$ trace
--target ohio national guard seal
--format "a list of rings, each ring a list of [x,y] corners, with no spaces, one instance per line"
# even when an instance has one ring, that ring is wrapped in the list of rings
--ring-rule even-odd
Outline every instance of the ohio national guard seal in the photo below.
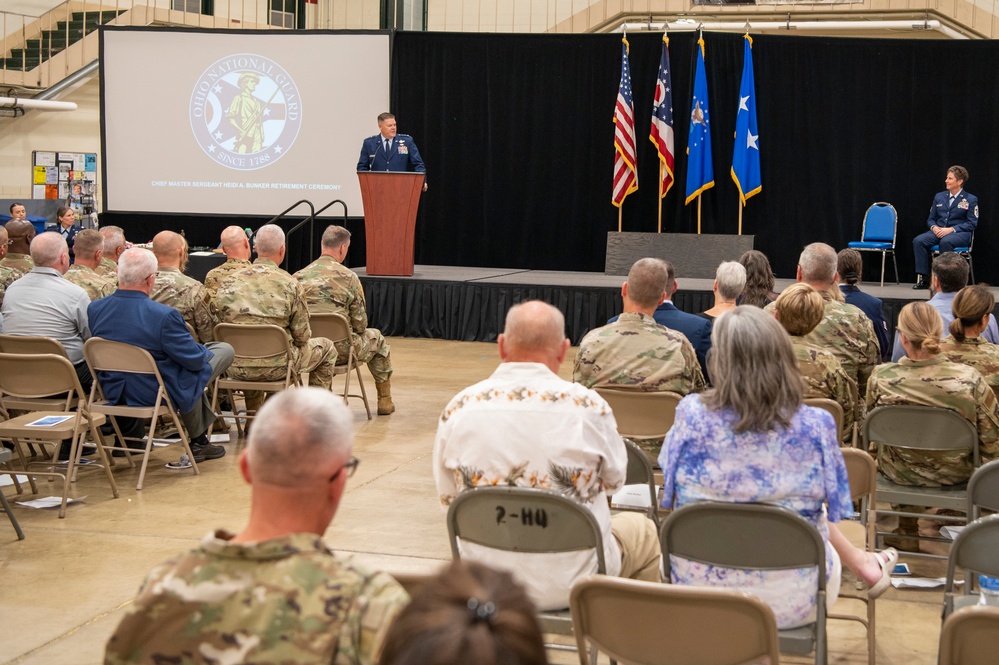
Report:
[[[196,141],[213,161],[229,168],[243,171],[263,168],[275,162],[290,150],[298,135],[302,118],[302,104],[299,91],[291,75],[272,59],[256,54],[233,54],[220,59],[207,68],[198,79],[192,92],[189,111],[192,130]]]

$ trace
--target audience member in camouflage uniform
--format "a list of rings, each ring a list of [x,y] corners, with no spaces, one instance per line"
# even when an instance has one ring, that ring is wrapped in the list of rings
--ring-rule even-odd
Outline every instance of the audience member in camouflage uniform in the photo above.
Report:
[[[987,326],[995,305],[995,300],[988,286],[981,284],[967,287],[958,292],[952,303],[952,312],[955,318],[949,325],[950,335],[940,342],[941,353],[951,361],[972,367],[978,371],[995,393],[999,396],[999,346],[988,342],[982,335]]]
[[[154,237],[152,249],[157,259],[158,266],[155,286],[151,295],[153,300],[173,307],[181,313],[187,325],[194,330],[196,340],[203,345],[214,340],[214,327],[219,322],[214,305],[204,285],[183,273],[188,261],[187,241],[174,231],[162,231]]]
[[[103,276],[96,272],[103,254],[103,239],[98,231],[91,229],[85,229],[76,233],[74,245],[75,255],[75,261],[63,277],[84,289],[92,302],[113,293],[117,288],[116,282]]]
[[[5,227],[0,225],[0,304],[2,304],[4,294],[8,286],[15,280],[24,274],[21,271],[15,268],[3,265],[2,260],[7,255],[8,239],[8,235]]]
[[[340,399],[331,392],[298,387],[277,395],[262,409],[239,461],[242,475],[251,488],[250,522],[237,536],[220,529],[207,535],[198,547],[159,566],[150,573],[106,645],[105,665],[161,663],[251,663],[371,665],[377,663],[390,623],[408,601],[407,593],[391,577],[335,555],[322,540],[341,502],[346,483],[358,463],[351,455],[353,442],[352,417]]]
[[[800,256],[797,271],[797,281],[807,283],[820,293],[825,301],[824,319],[804,338],[808,343],[831,352],[839,362],[846,374],[855,381],[860,398],[864,397],[868,380],[874,368],[880,361],[880,352],[876,335],[870,319],[857,307],[835,300],[833,294],[839,294],[839,289],[834,285],[838,278],[837,269],[838,258],[835,250],[825,243],[813,243],[805,247]],[[767,311],[774,312],[772,303],[766,307]]]
[[[103,251],[103,255],[97,270],[98,273],[110,279],[117,281],[117,263],[120,256],[126,249],[127,245],[123,231],[120,227],[108,225],[100,228],[100,232],[104,240]]]
[[[945,408],[954,411],[976,426],[979,438],[979,449],[983,462],[999,456],[999,407],[996,397],[977,370],[948,360],[940,351],[939,332],[942,326],[939,314],[933,306],[924,302],[912,302],[903,307],[899,315],[898,328],[907,356],[896,363],[883,364],[872,373],[867,394],[868,411],[879,406],[897,404],[913,404]],[[968,480],[974,470],[971,454],[966,452],[946,452],[882,448],[878,454],[878,469],[894,482],[906,485],[934,487],[959,484]],[[900,518],[899,535],[916,536],[916,519]],[[910,550],[919,545],[911,538],[902,538],[899,544]],[[903,511],[920,512],[918,507],[902,506]]]
[[[392,400],[390,379],[392,374],[390,348],[379,329],[367,328],[367,315],[363,289],[356,274],[343,265],[350,243],[350,232],[342,226],[328,226],[322,237],[322,255],[315,261],[293,275],[303,287],[310,313],[338,312],[347,317],[352,330],[351,344],[359,362],[367,365],[374,379],[378,394],[377,411],[379,415],[389,415],[396,409]],[[345,343],[338,345],[338,364],[347,363],[349,350]]]
[[[37,233],[32,223],[24,219],[12,219],[6,223],[5,228],[9,237],[8,253],[0,262],[0,266],[11,268],[18,271],[23,275],[31,271],[35,266],[30,254],[30,243]]]
[[[807,284],[797,283],[785,289],[775,301],[774,310],[777,319],[789,334],[799,371],[804,379],[804,398],[827,398],[836,402],[843,408],[843,428],[840,440],[845,443],[852,442],[854,423],[859,422],[858,411],[860,407],[856,383],[843,370],[836,358],[829,352],[808,342],[805,336],[822,320],[825,308],[824,297]]]
[[[262,324],[277,325],[285,330],[291,348],[292,362],[297,372],[309,372],[309,384],[330,389],[337,352],[331,340],[312,336],[303,288],[290,274],[278,267],[286,254],[284,231],[277,225],[268,224],[260,228],[255,237],[255,246],[258,257],[253,264],[232,274],[220,284],[215,301],[219,321],[227,323]],[[246,380],[279,380],[285,376],[286,366],[282,359],[245,360],[238,357],[227,374],[234,378]],[[255,390],[246,394],[247,410],[256,410],[262,402],[264,396]]]
[[[222,248],[227,257],[227,262],[209,271],[206,275],[204,285],[213,301],[217,293],[219,285],[230,275],[234,272],[247,267],[251,265],[250,259],[252,254],[248,237],[244,229],[237,226],[230,226],[223,230],[221,237]]]
[[[694,348],[683,334],[657,323],[653,317],[656,308],[663,300],[669,277],[665,264],[658,259],[647,258],[637,261],[631,268],[626,282],[622,286],[623,312],[615,322],[591,331],[581,341],[574,363],[573,380],[590,389],[610,386],[654,392],[670,391],[684,395],[702,390],[705,382]],[[644,439],[635,442],[655,460],[662,445],[662,439]]]

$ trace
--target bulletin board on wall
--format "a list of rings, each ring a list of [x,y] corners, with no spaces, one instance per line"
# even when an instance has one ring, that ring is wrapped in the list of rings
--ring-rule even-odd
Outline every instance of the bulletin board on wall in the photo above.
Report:
[[[68,205],[85,207],[86,202],[92,203],[95,193],[96,183],[97,153],[48,151],[34,150],[32,154],[32,199],[64,200]]]

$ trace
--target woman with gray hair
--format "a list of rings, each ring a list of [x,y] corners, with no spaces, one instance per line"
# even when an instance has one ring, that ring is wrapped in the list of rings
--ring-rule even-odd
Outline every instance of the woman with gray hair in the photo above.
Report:
[[[722,314],[735,308],[737,299],[742,293],[747,281],[747,272],[743,265],[734,261],[721,262],[716,271],[716,276],[713,284],[714,306],[699,315],[712,321]]]
[[[774,318],[756,307],[740,306],[716,319],[712,335],[712,353],[707,363],[715,384],[707,391],[685,397],[678,406],[673,427],[665,438],[659,462],[664,474],[663,508],[678,508],[695,501],[750,502],[772,503],[794,510],[814,524],[826,543],[827,591],[830,607],[839,593],[842,562],[870,586],[869,597],[876,598],[890,585],[890,572],[898,555],[892,548],[876,555],[852,546],[833,523],[853,513],[848,479],[832,415],[817,408],[803,406],[803,386],[788,335]],[[714,585],[747,589],[772,606],[780,629],[806,624],[814,612],[816,583],[814,568],[773,571],[754,571],[726,568],[671,557],[669,567],[673,583],[707,586]]]

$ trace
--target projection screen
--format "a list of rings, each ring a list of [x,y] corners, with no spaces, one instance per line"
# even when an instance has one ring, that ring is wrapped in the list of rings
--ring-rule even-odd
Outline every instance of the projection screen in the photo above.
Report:
[[[230,32],[137,28],[102,30],[101,67],[104,209],[109,211],[231,215],[274,215],[301,199],[311,200],[317,208],[337,198],[346,201],[351,217],[363,214],[355,170],[363,138],[377,133],[377,114],[389,110],[389,35],[382,33],[356,34],[303,32]]]

